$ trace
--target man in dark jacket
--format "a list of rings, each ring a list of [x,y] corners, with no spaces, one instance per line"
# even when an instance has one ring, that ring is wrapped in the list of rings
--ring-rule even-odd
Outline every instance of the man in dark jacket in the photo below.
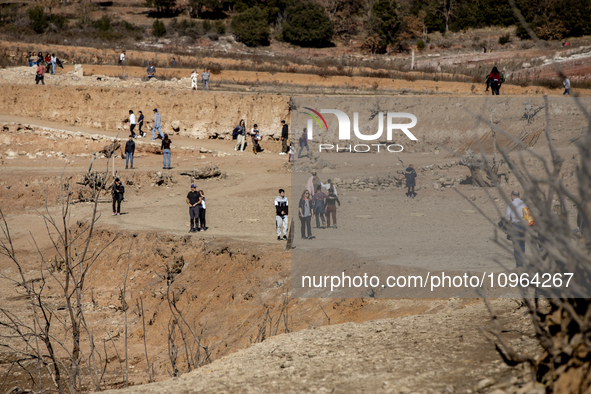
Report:
[[[196,189],[196,185],[192,183],[191,190],[187,196],[186,201],[189,207],[190,221],[190,232],[196,232],[201,230],[198,226],[198,224],[202,200],[202,196]]]
[[[416,195],[415,191],[414,193],[414,188],[416,184],[416,177],[417,175],[412,164],[406,169],[404,176],[405,174],[406,182],[406,186],[408,190],[406,194],[408,198],[414,198]]]
[[[124,168],[128,169],[128,165],[131,164],[131,169],[133,169],[133,159],[135,148],[135,143],[133,140],[133,135],[129,135],[129,139],[126,143],[125,151],[126,157],[126,167]]]
[[[121,183],[119,179],[120,178],[116,178],[114,184],[112,188],[113,206],[113,211],[112,215],[114,216],[116,215],[120,215],[120,211],[121,201],[123,200],[124,196],[124,187]]]
[[[279,155],[284,155],[288,153],[289,153],[288,139],[289,137],[288,126],[285,122],[285,120],[281,120],[282,128],[281,138],[282,144],[282,151]]]

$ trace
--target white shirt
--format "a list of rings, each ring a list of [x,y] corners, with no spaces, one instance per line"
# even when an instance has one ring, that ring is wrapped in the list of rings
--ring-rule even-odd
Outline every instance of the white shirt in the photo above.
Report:
[[[197,82],[198,76],[198,74],[194,72],[193,72],[190,77],[192,82]]]
[[[523,201],[519,198],[515,198],[510,205],[506,206],[506,212],[504,218],[512,223],[519,223],[523,221],[523,208],[527,207]],[[510,206],[512,205],[517,214],[517,217]]]
[[[120,61],[123,61],[121,62],[125,61],[125,55],[126,54],[122,53],[120,55]]]
[[[133,114],[130,114],[129,121],[130,119],[130,124],[136,124],[136,121],[135,114],[131,113]]]

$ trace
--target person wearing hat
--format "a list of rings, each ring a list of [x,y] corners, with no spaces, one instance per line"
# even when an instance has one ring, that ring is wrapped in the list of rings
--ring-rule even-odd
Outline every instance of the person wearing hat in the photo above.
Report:
[[[112,189],[113,207],[113,211],[112,215],[114,216],[116,215],[120,215],[120,211],[121,203],[124,197],[124,187],[121,183],[120,179],[119,178],[115,178],[115,182],[113,185]]]
[[[201,194],[196,190],[196,185],[191,183],[191,189],[187,196],[186,201],[189,206],[190,224],[190,233],[201,231],[202,230],[198,227],[199,223],[199,217],[202,200]]]
[[[152,131],[152,140],[150,141],[155,141],[156,139],[155,135],[155,131],[158,130],[159,135],[162,140],[164,137],[161,131],[161,116],[156,107],[153,111],[154,113],[154,123]]]

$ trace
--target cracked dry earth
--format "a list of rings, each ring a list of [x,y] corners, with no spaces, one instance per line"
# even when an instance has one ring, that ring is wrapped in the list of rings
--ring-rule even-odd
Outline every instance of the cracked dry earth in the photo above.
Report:
[[[482,300],[442,300],[430,313],[421,315],[327,326],[272,337],[263,342],[227,356],[182,377],[161,382],[118,390],[120,394],[143,393],[195,393],[199,392],[256,393],[264,392],[365,393],[544,393],[543,388],[531,382],[529,371],[523,367],[510,368],[504,364],[484,334],[491,324],[490,316]],[[492,300],[491,305],[504,329],[505,338],[517,351],[537,352],[537,346],[526,309],[514,300]]]

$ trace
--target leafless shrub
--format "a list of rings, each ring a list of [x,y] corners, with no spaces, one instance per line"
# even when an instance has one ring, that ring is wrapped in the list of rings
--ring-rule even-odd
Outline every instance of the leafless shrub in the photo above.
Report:
[[[543,351],[542,355],[520,354],[511,345],[503,333],[503,329],[492,309],[493,327],[486,332],[505,362],[511,366],[527,363],[532,367],[534,378],[545,385],[548,392],[587,393],[591,385],[591,301],[588,296],[591,285],[591,232],[587,226],[591,217],[591,116],[583,104],[574,96],[575,101],[587,120],[588,125],[576,142],[580,161],[575,172],[577,183],[576,189],[572,190],[565,186],[562,171],[564,160],[554,145],[551,135],[552,128],[548,101],[545,97],[545,108],[546,127],[544,131],[551,160],[546,159],[537,152],[523,146],[516,157],[509,155],[507,148],[497,145],[498,150],[522,187],[524,200],[535,218],[536,226],[525,226],[524,237],[530,248],[530,253],[522,255],[524,267],[520,277],[534,279],[536,274],[540,280],[552,278],[552,287],[539,286],[533,280],[522,288],[523,304],[528,308],[537,339]],[[510,206],[511,200],[495,180],[490,159],[483,155],[488,164],[486,168],[501,198]],[[577,207],[579,232],[573,232],[569,224],[568,208],[572,206]],[[543,172],[542,176],[531,173],[526,166],[525,156],[534,158]],[[513,249],[495,237],[496,242],[508,252],[513,253]],[[496,129],[497,133],[513,139],[516,144],[524,144],[500,129]],[[566,273],[574,274],[567,289],[564,283],[567,279]],[[525,28],[529,30],[520,13],[515,12]],[[496,224],[498,217],[486,217],[491,223]],[[558,74],[563,75],[559,68],[554,65]],[[502,217],[503,213],[497,209],[497,215]],[[537,40],[531,29],[529,34]],[[511,236],[520,235],[510,231]],[[496,128],[493,124],[489,123],[490,128]]]

